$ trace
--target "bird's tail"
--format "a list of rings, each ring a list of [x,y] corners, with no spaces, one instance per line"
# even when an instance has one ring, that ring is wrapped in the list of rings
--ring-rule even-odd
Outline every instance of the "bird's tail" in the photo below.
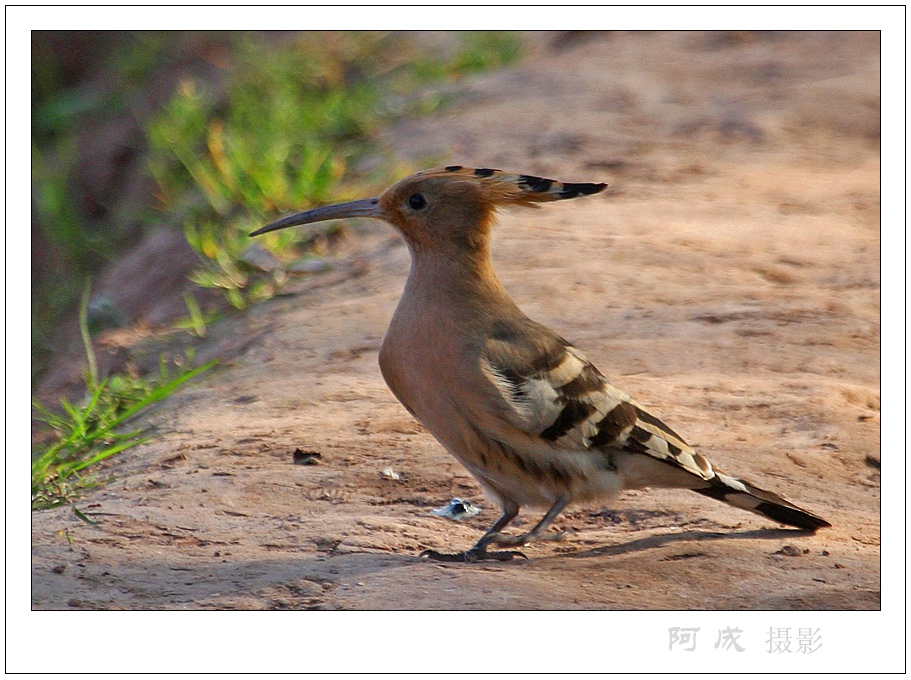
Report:
[[[773,493],[762,489],[742,480],[736,479],[720,472],[716,469],[716,474],[709,482],[710,486],[693,490],[701,494],[769,518],[780,523],[811,531],[832,526],[829,522],[807,511],[802,509]]]

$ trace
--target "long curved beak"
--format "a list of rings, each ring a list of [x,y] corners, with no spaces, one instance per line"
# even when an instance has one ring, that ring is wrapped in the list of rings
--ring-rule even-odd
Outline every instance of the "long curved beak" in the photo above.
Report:
[[[381,219],[386,219],[380,206],[378,198],[369,198],[339,204],[324,206],[283,218],[269,224],[250,233],[249,236],[257,236],[269,232],[289,227],[329,220],[356,217],[369,217]]]

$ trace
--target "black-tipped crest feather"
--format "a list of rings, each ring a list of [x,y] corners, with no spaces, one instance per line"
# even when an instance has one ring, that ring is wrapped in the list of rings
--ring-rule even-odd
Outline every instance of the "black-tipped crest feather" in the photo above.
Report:
[[[608,186],[604,183],[565,183],[547,178],[524,174],[514,174],[491,168],[469,168],[453,164],[440,170],[431,170],[417,174],[425,176],[439,175],[467,177],[477,181],[484,189],[485,198],[496,204],[510,204],[529,205],[534,203],[566,199],[599,193]]]

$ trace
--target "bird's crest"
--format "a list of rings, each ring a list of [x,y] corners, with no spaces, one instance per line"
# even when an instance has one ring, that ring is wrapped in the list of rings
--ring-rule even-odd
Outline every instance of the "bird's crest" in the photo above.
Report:
[[[604,183],[565,183],[545,178],[529,175],[507,173],[497,169],[483,168],[470,168],[454,165],[445,168],[420,172],[415,176],[431,176],[469,178],[481,187],[486,199],[496,205],[520,205],[533,207],[535,203],[566,199],[599,193],[608,185]]]

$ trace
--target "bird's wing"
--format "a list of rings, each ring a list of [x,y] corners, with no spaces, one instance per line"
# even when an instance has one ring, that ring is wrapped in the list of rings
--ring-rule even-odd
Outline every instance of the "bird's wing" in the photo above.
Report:
[[[543,326],[527,319],[494,327],[481,354],[482,369],[503,400],[500,411],[517,427],[527,434],[549,441],[565,449],[619,450],[646,455],[680,468],[706,481],[716,476],[710,462],[691,448],[678,434],[622,391],[611,384],[579,350]]]

